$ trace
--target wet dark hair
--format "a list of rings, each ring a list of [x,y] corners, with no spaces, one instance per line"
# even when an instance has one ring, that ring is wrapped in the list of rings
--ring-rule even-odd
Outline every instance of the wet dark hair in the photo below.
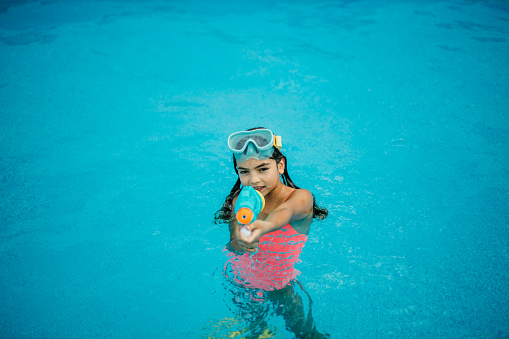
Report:
[[[215,213],[214,220],[216,224],[221,223],[229,223],[233,215],[233,199],[240,193],[241,183],[240,178],[237,178],[237,180],[224,202],[221,208]],[[285,160],[284,173],[280,175],[281,181],[286,185],[292,188],[299,189],[299,187],[291,179],[288,172],[288,162],[286,157],[282,154],[278,148],[274,148],[274,152],[270,158],[276,161],[277,165],[284,159]],[[328,210],[317,205],[313,194],[313,218],[316,219],[322,220],[326,218],[328,214]],[[235,171],[238,176],[238,171],[237,162],[234,155],[233,158],[233,163]],[[262,126],[257,128],[248,129],[248,131],[264,128]]]

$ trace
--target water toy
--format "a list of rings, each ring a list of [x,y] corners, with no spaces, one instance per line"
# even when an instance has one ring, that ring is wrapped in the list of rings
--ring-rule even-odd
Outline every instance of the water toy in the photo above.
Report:
[[[265,205],[265,200],[262,194],[254,189],[252,186],[246,186],[242,188],[242,189],[235,203],[235,211],[236,218],[239,224],[246,225],[256,220],[259,214],[263,209]],[[244,236],[249,237],[253,233],[244,226],[240,230]]]

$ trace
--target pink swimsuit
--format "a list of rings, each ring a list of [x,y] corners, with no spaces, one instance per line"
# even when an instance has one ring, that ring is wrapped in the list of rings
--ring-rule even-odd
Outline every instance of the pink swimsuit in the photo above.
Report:
[[[225,268],[230,267],[234,277],[235,282],[251,288],[258,288],[267,291],[284,288],[292,279],[294,279],[301,273],[294,268],[295,263],[299,262],[299,256],[308,236],[297,232],[289,223],[280,229],[266,234],[259,239],[258,253],[252,255],[248,253],[239,254],[232,252],[229,253]]]

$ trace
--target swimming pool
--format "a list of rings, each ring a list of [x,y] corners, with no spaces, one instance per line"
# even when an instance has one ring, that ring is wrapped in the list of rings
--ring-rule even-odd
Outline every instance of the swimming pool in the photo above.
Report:
[[[225,138],[233,131],[264,125],[282,136],[292,180],[315,193],[318,203],[330,209],[328,219],[313,224],[298,267],[302,274],[299,279],[313,300],[312,310],[317,329],[334,337],[509,337],[508,262],[508,59],[509,5],[504,1],[273,1],[240,1],[228,4],[221,1],[4,1],[0,6],[0,116],[1,122],[0,337],[157,337],[180,338],[226,337],[246,327],[242,319],[236,318],[222,273],[228,229],[211,221],[235,180]],[[265,319],[275,338],[292,338],[281,318],[269,312]]]

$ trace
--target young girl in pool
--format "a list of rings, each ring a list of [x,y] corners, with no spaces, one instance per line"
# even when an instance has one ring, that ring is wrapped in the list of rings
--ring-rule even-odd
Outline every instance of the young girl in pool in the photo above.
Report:
[[[316,205],[313,195],[307,189],[301,189],[294,184],[288,173],[288,161],[281,151],[281,138],[274,135],[270,130],[263,128],[257,128],[234,133],[228,137],[228,145],[233,154],[233,163],[238,179],[220,210],[216,214],[216,220],[229,223],[230,240],[226,248],[230,251],[225,268],[235,284],[252,289],[251,299],[270,300],[277,304],[276,313],[284,316],[288,328],[299,337],[312,335],[323,337],[316,331],[311,315],[311,306],[308,316],[304,314],[302,300],[295,290],[297,284],[306,293],[296,279],[300,272],[294,266],[306,241],[313,218],[324,219],[328,214],[327,210]],[[243,226],[238,223],[233,212],[236,199],[242,186],[252,186],[265,197],[265,206],[255,221],[245,226],[252,233],[246,237],[240,230]],[[253,321],[260,321],[255,314]],[[257,312],[247,312],[251,315]]]

